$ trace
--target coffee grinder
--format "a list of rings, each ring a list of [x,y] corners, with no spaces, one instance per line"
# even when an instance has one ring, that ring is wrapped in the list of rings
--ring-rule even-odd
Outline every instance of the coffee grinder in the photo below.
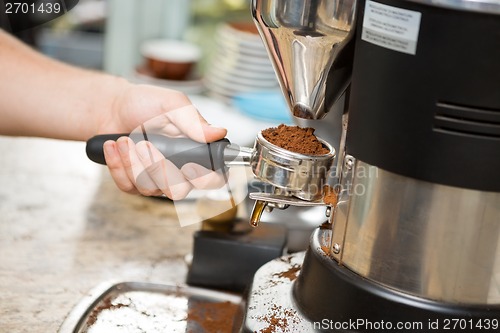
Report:
[[[490,0],[252,0],[252,14],[272,61],[291,112],[297,118],[320,119],[340,100],[344,101],[344,113],[335,120],[342,123],[342,133],[331,133],[339,137],[337,180],[338,204],[325,206],[326,220],[312,235],[308,251],[268,262],[255,274],[241,332],[342,332],[393,331],[399,332],[498,331],[500,316],[500,2]],[[315,202],[269,194],[252,197],[281,209],[289,205]]]

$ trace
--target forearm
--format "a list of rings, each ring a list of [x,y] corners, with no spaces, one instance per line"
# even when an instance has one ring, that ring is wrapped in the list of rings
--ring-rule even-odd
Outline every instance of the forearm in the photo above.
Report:
[[[117,96],[127,89],[128,83],[124,80],[101,73],[76,68],[52,60],[32,50],[0,30],[0,134],[8,135],[50,137],[60,139],[85,140],[96,134],[103,117],[109,117],[109,113]]]

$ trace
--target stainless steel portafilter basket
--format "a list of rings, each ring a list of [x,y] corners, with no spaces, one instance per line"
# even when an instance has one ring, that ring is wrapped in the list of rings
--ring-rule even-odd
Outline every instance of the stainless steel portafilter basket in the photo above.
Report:
[[[256,200],[250,216],[250,224],[255,227],[259,224],[264,209],[271,209],[275,208],[284,209],[291,205],[296,206],[306,206],[326,205],[323,201],[324,188],[335,156],[335,149],[324,140],[318,138],[322,145],[328,149],[328,153],[323,155],[308,155],[292,152],[270,143],[259,133],[256,139],[250,163],[253,173],[257,179],[270,184],[274,187],[273,193],[251,193],[249,198]]]
[[[307,201],[313,201],[322,198],[323,194],[323,188],[335,156],[335,151],[333,147],[325,141],[318,138],[322,145],[327,148],[329,152],[323,155],[306,155],[289,151],[270,143],[263,137],[260,131],[256,138],[250,164],[253,173],[257,179],[270,184],[282,190],[282,194],[295,197]]]

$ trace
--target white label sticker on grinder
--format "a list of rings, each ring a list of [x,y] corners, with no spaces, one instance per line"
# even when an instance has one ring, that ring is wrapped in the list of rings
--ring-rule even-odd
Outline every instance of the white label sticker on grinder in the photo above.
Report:
[[[363,23],[362,35],[361,38],[366,41],[379,46],[405,53],[415,55],[416,51],[419,31],[420,27],[421,13],[414,11],[386,5],[378,3],[373,1],[367,0],[365,6],[365,13]]]

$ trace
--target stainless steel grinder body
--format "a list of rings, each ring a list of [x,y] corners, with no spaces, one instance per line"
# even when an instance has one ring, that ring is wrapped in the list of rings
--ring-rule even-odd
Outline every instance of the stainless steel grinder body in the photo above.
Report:
[[[427,299],[458,304],[500,304],[500,93],[500,42],[500,6],[468,7],[472,2],[462,1],[462,6],[442,1],[437,6],[428,1],[368,1],[360,2],[358,17],[346,146],[346,152],[356,159],[352,172],[350,200],[339,207],[340,213],[334,226],[332,247],[337,247],[335,257],[344,265],[358,274],[380,284]],[[407,19],[399,26],[379,30],[379,23],[389,25],[397,19]],[[390,34],[395,29],[400,29],[399,37]]]

